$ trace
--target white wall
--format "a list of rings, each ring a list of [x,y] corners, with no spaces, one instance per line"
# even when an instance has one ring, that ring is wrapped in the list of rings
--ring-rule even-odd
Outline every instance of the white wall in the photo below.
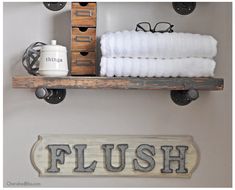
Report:
[[[23,52],[30,43],[37,41],[48,42],[52,39],[57,39],[59,43],[70,48],[70,2],[60,12],[53,12],[46,9],[42,3],[4,3],[4,131],[4,184],[18,182],[40,183],[40,186],[51,187],[83,187],[87,186],[91,187],[102,186],[132,187],[189,186],[232,186],[232,126],[231,122],[232,62],[232,3],[210,3],[197,3],[196,9],[191,15],[185,16],[178,15],[173,9],[170,3],[98,3],[97,34],[99,38],[104,32],[128,29],[134,29],[136,24],[141,21],[149,21],[153,23],[160,21],[168,21],[174,24],[176,31],[211,34],[218,40],[218,53],[216,57],[217,64],[215,76],[225,78],[225,87],[223,91],[215,92],[201,92],[198,100],[187,106],[181,107],[174,104],[171,100],[168,91],[107,90],[67,90],[67,96],[63,103],[56,105],[51,105],[37,99],[34,95],[34,91],[29,89],[13,89],[11,85],[11,78],[14,73],[19,73],[23,70],[20,62]],[[143,178],[112,178],[92,177],[72,178],[38,177],[38,173],[32,167],[29,156],[31,147],[39,134],[57,134],[122,134],[169,135],[173,134],[192,135],[199,147],[201,156],[199,165],[191,179]]]

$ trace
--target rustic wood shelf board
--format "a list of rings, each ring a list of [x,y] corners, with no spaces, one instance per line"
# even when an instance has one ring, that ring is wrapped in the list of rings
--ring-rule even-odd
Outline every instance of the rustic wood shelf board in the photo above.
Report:
[[[154,90],[159,90],[163,89],[168,90],[187,90],[192,88],[199,90],[223,90],[224,83],[223,79],[217,78],[144,78],[122,77],[121,78],[115,77],[74,77],[70,76],[66,77],[53,77],[31,76],[16,76],[12,78],[13,88],[34,88],[43,87],[53,89],[114,89],[131,89]]]

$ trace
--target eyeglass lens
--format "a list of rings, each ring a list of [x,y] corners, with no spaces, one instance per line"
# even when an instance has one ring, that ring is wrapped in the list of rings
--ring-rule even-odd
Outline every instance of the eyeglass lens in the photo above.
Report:
[[[156,32],[159,31],[160,32],[169,31],[171,28],[171,24],[166,22],[160,22],[155,25],[153,30]]]

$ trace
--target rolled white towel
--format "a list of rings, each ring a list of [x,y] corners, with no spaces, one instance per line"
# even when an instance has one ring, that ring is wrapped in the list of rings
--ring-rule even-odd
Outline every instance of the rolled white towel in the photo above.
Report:
[[[212,77],[214,74],[215,65],[216,65],[215,61],[211,59],[201,58],[193,58],[171,59],[151,59],[129,58],[111,58],[101,57],[101,76],[106,76],[111,77],[115,76],[120,77]]]
[[[155,33],[139,31],[140,32],[132,31],[125,31],[121,32],[107,33],[101,36],[101,45],[102,55],[106,57],[130,57],[139,58],[137,57],[146,58],[182,58],[191,57],[212,58],[216,55],[217,51],[217,42],[212,36],[206,35],[195,34],[187,33]]]

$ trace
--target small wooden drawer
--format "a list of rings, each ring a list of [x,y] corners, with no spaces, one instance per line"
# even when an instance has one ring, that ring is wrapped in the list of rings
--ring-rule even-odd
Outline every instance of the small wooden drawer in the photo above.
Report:
[[[72,3],[71,20],[72,26],[75,27],[80,27],[78,26],[87,27],[96,27],[96,3],[86,2],[75,2],[77,3]]]
[[[78,27],[80,28],[72,28],[72,51],[87,51],[85,52],[95,51],[96,49],[96,29],[94,28]]]
[[[96,52],[72,52],[71,63],[72,61],[71,68],[71,74],[74,75],[95,75],[96,73]]]

